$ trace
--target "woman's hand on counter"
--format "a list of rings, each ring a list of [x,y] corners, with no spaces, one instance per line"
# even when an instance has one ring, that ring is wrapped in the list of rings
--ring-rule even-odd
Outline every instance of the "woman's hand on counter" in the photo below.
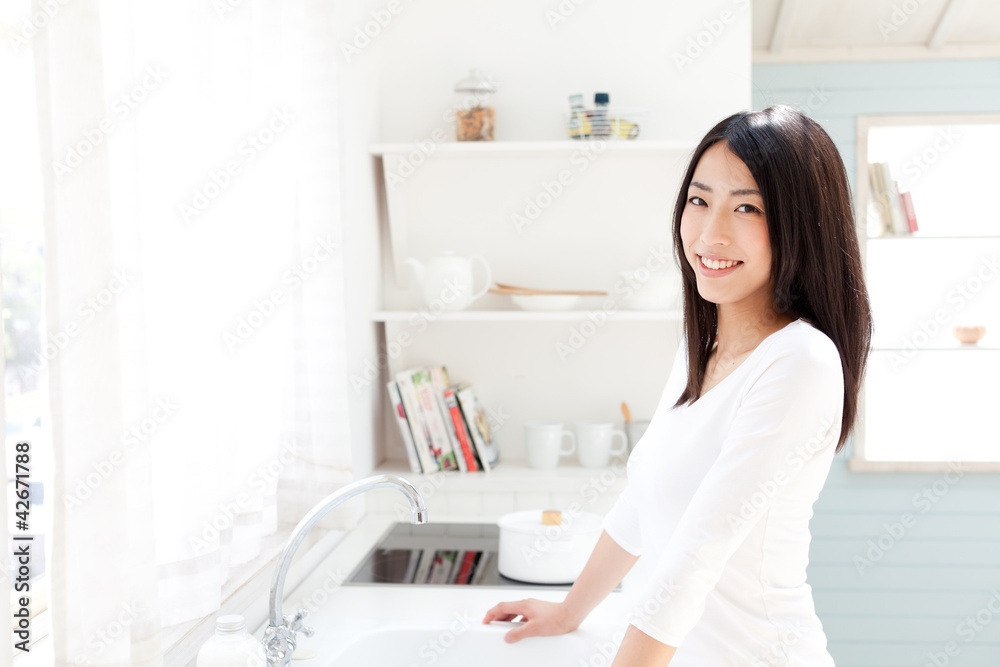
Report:
[[[611,538],[605,530],[601,535],[581,574],[574,583],[563,602],[557,603],[528,599],[512,602],[502,602],[489,610],[483,620],[484,624],[493,621],[510,621],[519,616],[524,616],[525,623],[504,635],[507,642],[515,642],[526,637],[559,635],[575,630],[596,606],[604,599],[631,569],[638,557],[626,551]]]
[[[484,625],[494,621],[512,621],[519,616],[524,617],[524,623],[506,633],[504,637],[506,642],[513,643],[525,638],[535,636],[550,636],[568,633],[576,629],[580,622],[572,618],[565,603],[549,602],[531,598],[517,601],[502,602],[488,610],[483,620]]]

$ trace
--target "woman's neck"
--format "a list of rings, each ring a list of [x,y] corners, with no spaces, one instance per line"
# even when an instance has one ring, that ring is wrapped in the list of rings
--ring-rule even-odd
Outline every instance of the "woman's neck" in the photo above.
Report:
[[[768,336],[786,326],[798,318],[786,313],[780,313],[772,307],[750,312],[735,311],[731,308],[718,307],[718,334],[714,350],[721,356],[734,357],[754,349]]]

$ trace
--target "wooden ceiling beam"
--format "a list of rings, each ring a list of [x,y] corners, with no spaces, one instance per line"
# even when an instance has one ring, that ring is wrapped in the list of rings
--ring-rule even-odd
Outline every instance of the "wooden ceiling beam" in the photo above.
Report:
[[[775,21],[770,44],[770,52],[777,53],[784,49],[789,35],[791,31],[791,26],[797,0],[781,0]]]
[[[927,44],[927,48],[933,51],[937,51],[942,50],[954,27],[957,17],[969,2],[969,0],[948,0],[948,1]]]

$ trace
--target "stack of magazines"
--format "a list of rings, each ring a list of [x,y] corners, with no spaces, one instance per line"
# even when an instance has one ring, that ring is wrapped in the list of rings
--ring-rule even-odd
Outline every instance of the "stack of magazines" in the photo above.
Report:
[[[397,373],[396,380],[386,383],[391,405],[403,440],[412,473],[433,473],[441,471],[487,472],[498,463],[498,447],[491,434],[488,420],[472,386],[466,383],[450,384],[445,366],[427,368],[417,367]]]

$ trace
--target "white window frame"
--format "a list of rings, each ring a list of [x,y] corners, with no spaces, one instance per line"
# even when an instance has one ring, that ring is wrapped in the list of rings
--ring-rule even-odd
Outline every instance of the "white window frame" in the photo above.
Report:
[[[867,217],[869,193],[868,166],[868,135],[871,128],[893,126],[987,124],[1000,124],[1000,113],[963,112],[959,113],[934,113],[870,115],[857,115],[856,120],[856,151],[855,182],[856,226],[864,271],[867,277]],[[923,461],[876,461],[867,459],[865,455],[865,405],[866,381],[860,389],[858,417],[852,437],[854,454],[848,459],[848,469],[853,472],[943,472],[947,471],[996,473],[1000,472],[1000,462],[977,461],[967,462]]]

